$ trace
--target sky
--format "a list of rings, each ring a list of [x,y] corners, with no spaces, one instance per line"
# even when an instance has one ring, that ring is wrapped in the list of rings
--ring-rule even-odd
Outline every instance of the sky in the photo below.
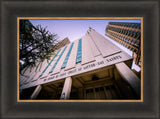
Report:
[[[126,52],[131,56],[132,56],[132,52],[126,48],[122,46],[105,35],[105,29],[109,22],[126,22],[137,23],[141,23],[141,21],[139,20],[81,20],[75,19],[77,20],[30,20],[30,21],[34,26],[41,25],[42,27],[46,27],[46,28],[49,32],[57,34],[59,38],[59,40],[63,40],[64,38],[68,37],[71,42],[80,38],[85,35],[87,31],[89,28],[90,27],[94,29],[99,33],[109,40],[122,49]],[[138,67],[133,63],[133,67],[132,68],[136,69],[138,71],[141,69]]]

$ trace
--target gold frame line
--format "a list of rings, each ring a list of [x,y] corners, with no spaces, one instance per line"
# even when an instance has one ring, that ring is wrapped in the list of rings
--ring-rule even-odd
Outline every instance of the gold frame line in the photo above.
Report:
[[[17,102],[143,102],[143,17],[17,17]],[[139,100],[22,100],[18,99],[20,98],[19,92],[20,94],[19,89],[19,20],[23,20],[24,19],[41,20],[139,20],[137,19],[141,20],[141,99]]]

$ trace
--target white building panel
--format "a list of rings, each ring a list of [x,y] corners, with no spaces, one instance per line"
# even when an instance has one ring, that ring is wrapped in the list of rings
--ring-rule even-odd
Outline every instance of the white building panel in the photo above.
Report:
[[[36,71],[36,67],[32,67],[30,71],[29,70],[30,73],[28,75],[28,79],[24,82],[27,83],[25,82],[30,82],[34,77],[35,73],[36,75],[35,69]]]
[[[22,83],[25,83],[26,82],[29,81],[30,77],[31,74],[30,74],[31,72],[30,72],[31,70],[30,68],[27,68],[27,69],[25,68],[24,71],[22,72],[22,77],[24,78],[22,79]],[[26,69],[26,70],[25,69]]]
[[[30,76],[28,80],[27,81],[27,82],[37,79],[43,71],[42,69],[44,69],[44,66],[47,66],[47,60],[45,60],[42,64],[42,65],[38,62],[37,61],[36,66],[31,69],[31,72],[29,76]]]
[[[38,79],[41,74],[45,68],[48,65],[48,63],[46,59],[44,62],[40,63],[41,64],[37,63],[37,65],[36,66],[39,66],[32,70],[32,75],[30,76],[30,79],[28,80],[33,81]],[[44,75],[42,75],[42,78]],[[39,65],[38,65],[39,64]]]
[[[47,60],[44,61],[40,67],[41,68],[37,71],[40,73],[38,73],[40,77],[41,74],[47,66],[51,60],[52,58],[47,62]],[[42,78],[45,74],[47,70],[46,70],[42,76],[41,76]],[[48,66],[48,68],[49,68],[49,67]]]
[[[95,43],[98,48],[102,54],[103,56],[104,57],[114,54],[121,51],[120,48],[119,48],[109,41],[101,35],[95,31],[91,30],[89,33],[90,36],[92,40],[94,40]]]
[[[47,69],[44,74],[43,77],[48,76],[48,74],[52,74],[54,72],[50,73],[49,73],[56,62],[58,58],[62,52],[65,47],[64,47],[62,48],[61,49],[61,50],[52,62]],[[53,55],[52,59],[54,57]],[[46,67],[48,65],[47,63]],[[55,52],[55,54],[56,54],[56,53]],[[53,71],[54,71],[54,70],[53,69]]]
[[[94,56],[95,57],[101,54],[99,50],[92,39],[91,38],[88,34],[88,32],[86,35],[91,48],[92,52]]]
[[[81,62],[82,65],[90,62],[95,61],[92,50],[92,49],[90,45],[90,41],[89,43],[88,38],[89,37],[86,36],[82,37],[82,64]]]
[[[20,85],[23,84],[26,79],[25,77],[20,74]]]
[[[74,43],[72,50],[67,63],[65,70],[67,70],[75,67],[76,63],[76,58],[78,46],[78,43],[79,39],[77,40],[75,40]]]

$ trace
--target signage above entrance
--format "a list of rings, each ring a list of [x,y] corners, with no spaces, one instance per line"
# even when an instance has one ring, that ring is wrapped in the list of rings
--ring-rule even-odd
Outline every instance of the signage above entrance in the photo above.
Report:
[[[81,65],[66,71],[64,70],[59,73],[52,75],[54,74],[51,74],[46,77],[39,78],[32,82],[28,83],[27,84],[22,86],[22,87],[19,88],[22,89],[23,89],[35,86],[42,84],[48,83],[54,81],[66,78],[70,76],[73,76],[84,73],[94,70],[105,67],[121,62],[128,60],[131,60],[132,58],[124,52],[120,52],[116,54],[108,57],[104,58],[97,57],[96,61],[88,63],[89,64]]]

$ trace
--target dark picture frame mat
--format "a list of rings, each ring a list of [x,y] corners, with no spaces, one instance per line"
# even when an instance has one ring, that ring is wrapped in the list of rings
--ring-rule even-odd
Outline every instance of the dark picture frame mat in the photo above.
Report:
[[[159,20],[159,15],[158,11],[159,7],[159,1],[105,1],[101,0],[93,1],[55,1],[28,1],[9,0],[5,1],[1,1],[1,27],[2,25],[1,34],[1,97],[1,118],[143,118],[159,118],[159,73]],[[144,25],[143,34],[143,72],[144,102],[44,102],[17,102],[17,17],[143,17],[143,21]]]

